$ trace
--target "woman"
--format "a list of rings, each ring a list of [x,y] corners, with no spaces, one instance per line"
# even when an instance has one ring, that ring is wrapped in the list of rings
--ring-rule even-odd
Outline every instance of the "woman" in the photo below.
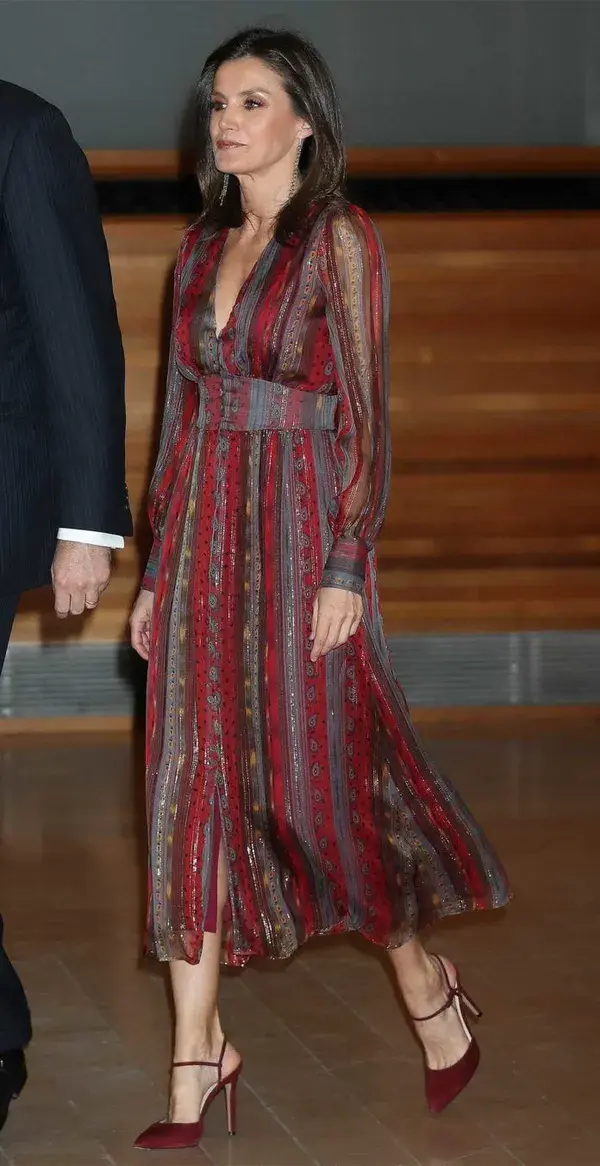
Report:
[[[170,964],[176,1019],[169,1121],[156,1123],[137,1140],[142,1148],[175,1148],[198,1143],[207,1105],[224,1090],[232,1132],[240,1055],[224,1037],[217,1005],[220,960],[240,967],[252,956],[288,957],[310,936],[356,931],[387,950],[424,1049],[428,1102],[439,1111],[463,1088],[477,1067],[478,1051],[463,1015],[464,996],[451,961],[426,954],[416,934],[441,916],[504,905],[509,897],[504,872],[455,791],[434,772],[421,751],[389,662],[378,605],[373,547],[386,508],[390,463],[387,405],[387,275],[379,236],[367,216],[340,196],[344,170],[340,114],[330,74],[315,49],[296,35],[257,29],[237,35],[208,58],[199,85],[199,174],[205,213],[183,238],[177,264],[168,393],[150,506],[155,544],[131,621],[133,646],[149,662],[148,793],[150,853],[149,950]]]

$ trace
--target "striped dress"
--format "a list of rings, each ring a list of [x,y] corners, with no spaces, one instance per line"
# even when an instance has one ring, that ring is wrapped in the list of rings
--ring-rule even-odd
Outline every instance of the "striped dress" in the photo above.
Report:
[[[287,957],[310,936],[355,931],[386,948],[400,945],[439,917],[504,905],[510,897],[503,868],[454,788],[436,772],[422,751],[388,655],[378,603],[373,545],[384,516],[390,473],[387,352],[388,288],[385,260],[377,230],[363,211],[346,204],[315,208],[304,232],[285,245],[272,240],[243,284],[225,327],[217,336],[213,301],[217,270],[228,233],[195,225],[185,234],[178,254],[168,385],[160,448],[150,492],[150,516],[155,538],[143,585],[155,591],[147,703],[147,790],[149,849],[148,949],[160,959],[198,960],[205,931],[216,931],[217,856],[222,845],[229,874],[223,937],[223,961],[241,966],[252,956]],[[312,664],[310,633],[314,595],[324,586],[352,589],[364,595],[364,619],[351,641]]]

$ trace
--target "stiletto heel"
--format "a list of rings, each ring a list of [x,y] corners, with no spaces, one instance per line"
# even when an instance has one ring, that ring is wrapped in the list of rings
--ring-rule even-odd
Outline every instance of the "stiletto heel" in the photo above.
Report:
[[[481,1011],[475,1003],[459,984],[458,986],[460,999],[470,1012],[475,1019],[480,1019],[482,1015]]]
[[[204,1117],[209,1107],[220,1092],[225,1098],[229,1134],[234,1135],[236,1128],[236,1100],[237,1086],[242,1068],[242,1061],[226,1077],[222,1077],[222,1067],[228,1041],[224,1038],[218,1062],[203,1061],[173,1062],[173,1068],[192,1067],[190,1066],[216,1068],[218,1072],[217,1082],[208,1089],[201,1101],[198,1121],[190,1123],[176,1123],[163,1120],[152,1124],[135,1141],[135,1148],[152,1150],[165,1149],[184,1149],[198,1146],[202,1136]]]
[[[439,955],[432,956],[440,969],[448,991],[448,996],[444,1004],[433,1013],[425,1017],[410,1017],[416,1023],[423,1023],[437,1017],[450,1008],[454,1007],[469,1041],[468,1047],[462,1057],[454,1064],[446,1068],[436,1070],[429,1067],[425,1058],[426,1095],[428,1106],[431,1112],[440,1113],[465,1089],[474,1075],[480,1063],[480,1052],[479,1047],[469,1028],[463,1012],[463,1004],[475,1018],[480,1018],[483,1013],[463,989],[456,969],[456,983],[452,985],[445,965]]]
[[[239,1073],[229,1081],[225,1086],[225,1097],[227,1116],[228,1130],[229,1136],[234,1136],[236,1132],[237,1106],[237,1086]]]

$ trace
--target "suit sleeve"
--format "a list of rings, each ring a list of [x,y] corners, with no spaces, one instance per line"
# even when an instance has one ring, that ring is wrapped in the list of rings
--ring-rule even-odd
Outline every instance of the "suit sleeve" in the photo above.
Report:
[[[61,113],[51,106],[21,129],[12,148],[3,191],[2,211],[21,286],[38,362],[46,412],[57,497],[58,524],[64,528],[105,531],[121,536],[132,533],[125,480],[125,408],[124,359],[107,251],[93,183],[86,160]]]
[[[351,208],[335,214],[326,225],[321,254],[321,269],[326,295],[328,327],[334,352],[340,402],[338,412],[336,449],[340,486],[337,510],[333,525],[334,542],[325,565],[321,586],[334,587],[360,592],[364,584],[366,560],[383,522],[389,489],[390,469],[390,444],[388,406],[388,333],[389,294],[386,261],[378,231],[364,212]]]

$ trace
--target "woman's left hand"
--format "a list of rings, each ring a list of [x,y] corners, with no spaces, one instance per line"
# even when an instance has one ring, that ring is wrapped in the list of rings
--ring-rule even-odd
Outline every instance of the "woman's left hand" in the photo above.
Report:
[[[363,600],[362,595],[341,588],[325,587],[318,590],[314,601],[311,634],[310,638],[313,643],[310,659],[314,662],[333,649],[342,645],[357,632],[363,613]]]

